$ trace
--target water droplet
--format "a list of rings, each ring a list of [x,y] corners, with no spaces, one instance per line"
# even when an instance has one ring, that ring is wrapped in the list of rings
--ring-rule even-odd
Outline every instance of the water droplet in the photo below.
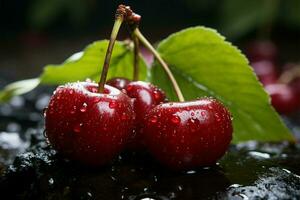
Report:
[[[49,184],[49,185],[53,185],[54,184],[54,180],[55,179],[51,178],[48,180]]]
[[[87,108],[87,103],[83,103],[82,107],[80,109],[81,112],[86,112]]]
[[[175,124],[179,124],[181,122],[180,118],[176,115],[173,115],[171,118],[171,122]]]
[[[221,121],[221,118],[219,114],[217,113],[216,112],[215,117],[216,121],[219,122]]]
[[[47,107],[43,109],[43,116],[46,117],[46,114],[48,107]]]
[[[91,83],[93,81],[89,78],[88,78],[84,81]]]
[[[76,112],[77,107],[75,106],[73,106],[73,108],[70,112],[71,114],[75,114]]]
[[[109,108],[114,109],[112,108],[116,108],[118,104],[114,101],[111,101],[109,104]]]
[[[81,123],[79,123],[75,125],[73,129],[74,132],[79,133],[81,131],[81,127],[84,125]]]
[[[127,116],[126,113],[123,113],[121,117],[122,120],[127,120]]]
[[[185,173],[187,174],[195,174],[197,172],[193,170],[190,170]]]
[[[155,115],[151,117],[150,120],[151,123],[157,123],[158,120],[157,115],[156,117]]]
[[[47,133],[46,128],[43,132],[43,135],[46,139],[47,137]]]
[[[94,87],[92,87],[91,90],[92,93],[97,93],[98,92],[98,88]]]
[[[152,93],[154,93],[154,98],[157,100],[159,100],[161,97],[160,93],[158,93],[160,92],[156,90]]]
[[[126,88],[127,91],[130,91],[134,88],[133,87],[132,85],[128,85]]]
[[[95,97],[93,100],[94,103],[97,103],[101,100],[99,98]]]

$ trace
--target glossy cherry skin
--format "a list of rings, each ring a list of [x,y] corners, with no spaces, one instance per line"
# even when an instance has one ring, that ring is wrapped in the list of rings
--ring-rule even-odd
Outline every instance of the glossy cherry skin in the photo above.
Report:
[[[262,61],[258,61],[251,63],[251,65],[253,68],[258,78],[263,85],[266,85],[276,83],[278,78],[277,70],[273,62],[272,62],[268,60],[260,60]]]
[[[270,95],[272,104],[277,111],[278,112],[281,114],[288,114],[292,112],[296,111],[299,106],[300,102],[300,100],[293,89],[287,85],[283,84],[270,84],[272,85],[267,85],[265,88],[266,90],[269,94]]]
[[[106,83],[106,84],[114,87],[120,90],[125,89],[126,87],[130,82],[131,81],[125,78],[120,77],[116,77],[116,78],[109,79]]]
[[[143,147],[144,145],[144,137],[142,132],[141,131],[141,127],[143,126],[144,122],[145,115],[153,108],[157,105],[162,104],[160,103],[166,102],[166,98],[165,94],[162,90],[155,86],[150,83],[141,81],[133,81],[128,84],[125,89],[128,96],[134,99],[134,109],[136,114],[135,129],[135,133],[128,146],[132,149],[139,149]]]
[[[292,89],[294,94],[296,95],[297,101],[297,107],[299,110],[300,106],[300,78],[297,78],[295,79],[289,83],[289,85]]]
[[[229,112],[219,101],[208,98],[201,99],[187,102],[166,103],[158,105],[148,113],[145,119],[146,121],[143,130],[145,134],[145,139],[147,147],[154,157],[158,159],[159,161],[172,169],[179,170],[188,170],[203,166],[209,166],[215,164],[217,160],[223,156],[228,148],[231,140],[233,131],[231,117]]]
[[[86,82],[77,82],[58,87],[51,98],[49,105],[45,113],[45,119],[46,135],[51,145],[60,153],[71,159],[81,162],[88,165],[97,166],[106,164],[110,161],[122,150],[132,133],[134,124],[135,116],[132,99],[118,89],[105,85],[105,89],[104,93],[97,93],[97,84]]]

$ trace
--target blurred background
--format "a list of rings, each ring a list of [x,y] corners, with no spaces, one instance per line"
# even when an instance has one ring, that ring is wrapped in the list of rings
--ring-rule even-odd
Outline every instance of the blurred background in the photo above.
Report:
[[[114,11],[119,3],[124,3],[129,5],[142,16],[141,29],[154,42],[164,38],[173,32],[183,28],[198,25],[203,25],[214,28],[226,36],[228,40],[243,48],[253,41],[260,39],[270,39],[278,49],[278,57],[279,65],[288,62],[299,62],[300,34],[300,0],[253,0],[249,1],[235,0],[148,0],[139,1],[71,0],[0,0],[0,18],[1,22],[0,41],[0,87],[6,82],[38,76],[46,64],[58,64],[73,53],[82,49],[91,41],[108,38],[113,22]],[[127,37],[124,28],[120,39]]]
[[[188,27],[200,25],[215,28],[231,42],[239,47],[247,55],[254,70],[272,98],[272,104],[280,114],[289,114],[300,109],[300,69],[299,65],[300,55],[300,0],[253,0],[249,1],[235,0],[157,0],[132,1],[78,0],[1,0],[0,5],[1,9],[0,16],[1,21],[0,42],[0,87],[15,80],[37,77],[42,71],[44,66],[48,64],[57,64],[61,63],[72,54],[81,50],[94,40],[108,39],[112,28],[115,10],[120,3],[129,5],[142,16],[140,28],[147,37],[154,43],[166,37],[172,33]],[[128,34],[125,26],[120,33],[119,40],[126,39]]]

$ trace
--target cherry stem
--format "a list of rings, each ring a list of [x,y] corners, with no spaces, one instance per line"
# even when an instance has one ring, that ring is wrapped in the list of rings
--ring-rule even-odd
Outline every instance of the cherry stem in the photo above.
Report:
[[[136,36],[147,49],[150,50],[150,51],[162,66],[167,75],[171,82],[175,91],[179,101],[182,102],[186,101],[185,100],[179,86],[170,69],[166,63],[161,57],[159,54],[151,44],[143,35],[137,27],[133,32]]]
[[[133,80],[136,81],[139,79],[139,40],[134,33],[133,35],[132,33],[132,37],[134,44],[134,65]]]
[[[300,67],[295,66],[295,67],[292,68],[282,73],[278,80],[279,83],[282,83],[287,84],[291,82],[297,78],[300,78]]]
[[[112,53],[113,48],[118,34],[120,28],[123,22],[125,13],[123,5],[120,5],[116,13],[114,25],[111,34],[110,39],[106,53],[106,54],[102,71],[100,80],[98,84],[98,93],[103,93],[108,71]]]

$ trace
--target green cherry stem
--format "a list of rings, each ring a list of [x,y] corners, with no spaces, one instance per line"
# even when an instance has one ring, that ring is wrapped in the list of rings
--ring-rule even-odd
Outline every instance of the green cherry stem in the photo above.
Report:
[[[101,93],[104,91],[104,87],[106,80],[110,62],[111,57],[113,48],[118,34],[120,28],[122,24],[124,19],[125,11],[119,6],[116,13],[114,25],[111,34],[110,39],[106,53],[106,54],[102,71],[100,80],[98,84],[98,92]]]
[[[166,63],[161,57],[159,54],[151,44],[143,35],[137,27],[133,32],[136,36],[146,48],[148,48],[154,56],[162,66],[171,82],[175,91],[179,101],[182,102],[186,101],[185,100],[179,86],[170,69]]]
[[[135,34],[132,34],[132,38],[134,43],[134,68],[133,77],[133,81],[138,81],[139,77],[139,40]]]

